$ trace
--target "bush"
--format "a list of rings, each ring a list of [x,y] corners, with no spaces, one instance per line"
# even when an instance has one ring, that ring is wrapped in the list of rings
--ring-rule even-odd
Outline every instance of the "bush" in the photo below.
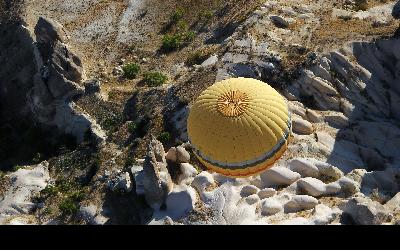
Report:
[[[140,70],[140,66],[138,64],[132,63],[130,63],[125,65],[124,64],[123,69],[122,67],[124,77],[128,79],[132,79],[136,78],[136,77]]]
[[[148,72],[144,74],[144,81],[147,85],[152,86],[159,86],[165,83],[168,79],[169,78],[165,75],[159,72]]]
[[[136,132],[137,128],[137,124],[133,122],[132,122],[128,124],[128,129],[129,133],[133,134],[134,133]]]
[[[182,47],[192,41],[195,37],[195,32],[191,31],[186,31],[184,32],[178,33],[170,35],[166,35],[163,37],[162,44],[162,48],[166,51],[171,51],[176,50]]]
[[[178,8],[171,16],[170,19],[170,23],[173,24],[177,23],[179,21],[184,17],[185,13],[183,9],[182,8]]]
[[[67,214],[71,215],[75,214],[78,210],[79,209],[78,205],[74,200],[69,197],[65,199],[59,204],[59,208],[63,214]]]
[[[182,43],[181,37],[179,34],[175,34],[173,35],[166,35],[163,37],[162,44],[162,48],[167,51],[170,51],[175,50],[181,47],[183,42]]]
[[[58,192],[58,188],[55,186],[51,185],[47,185],[45,189],[41,190],[40,193],[42,195],[49,196],[53,196],[57,194]]]
[[[164,143],[170,141],[171,137],[170,133],[168,132],[162,132],[158,137],[157,139],[160,141]]]

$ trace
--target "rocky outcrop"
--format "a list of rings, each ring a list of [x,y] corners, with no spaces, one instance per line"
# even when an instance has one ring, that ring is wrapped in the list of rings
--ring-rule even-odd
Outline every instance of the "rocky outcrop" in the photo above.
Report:
[[[147,202],[152,208],[158,210],[165,202],[168,194],[172,191],[173,185],[170,175],[167,168],[167,161],[166,163],[164,148],[161,142],[153,138],[149,144],[148,148],[148,152],[143,165],[143,170],[144,174],[143,179],[144,194]]]
[[[22,168],[8,176],[11,181],[11,183],[0,202],[0,224],[6,223],[14,217],[21,215],[26,215],[32,212],[38,204],[32,202],[32,198],[48,185],[46,184],[50,179],[48,167],[48,162],[43,162],[38,165],[24,168]]]
[[[14,40],[15,48],[2,48],[6,51],[14,49],[22,50],[22,54],[13,60],[9,61],[0,74],[1,87],[0,94],[2,100],[1,105],[10,107],[9,112],[15,117],[31,119],[45,128],[55,127],[63,133],[73,135],[80,143],[88,133],[97,143],[105,140],[105,134],[92,118],[82,110],[74,103],[75,99],[84,94],[84,88],[79,85],[85,77],[83,67],[80,59],[68,45],[68,35],[60,24],[44,17],[40,17],[35,27],[35,37],[31,35],[27,28],[21,25],[15,28],[14,38],[5,36],[5,39]],[[2,54],[2,61],[14,56],[7,54]],[[15,88],[16,84],[20,86],[18,94]]]

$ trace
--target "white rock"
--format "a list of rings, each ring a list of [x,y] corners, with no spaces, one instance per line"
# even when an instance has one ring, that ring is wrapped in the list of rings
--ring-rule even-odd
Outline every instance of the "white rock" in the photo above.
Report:
[[[180,146],[179,145],[176,149],[176,161],[179,163],[186,163],[190,162],[190,155],[186,150],[186,149]]]
[[[389,212],[384,206],[377,202],[367,198],[357,197],[350,199],[347,203],[343,205],[343,209],[342,209],[344,213],[350,216],[357,225],[381,225],[382,223],[390,221],[392,219],[392,215]]]
[[[320,174],[318,169],[313,163],[313,162],[306,158],[298,158],[291,160],[289,163],[289,168],[293,171],[298,173],[303,177],[312,177],[316,178],[319,177]]]
[[[100,214],[96,216],[90,223],[92,225],[103,225],[107,223],[109,219],[109,218],[106,217]]]
[[[306,110],[306,114],[307,120],[308,120],[313,123],[319,123],[323,121],[323,120],[322,116],[318,114],[318,113],[313,110],[309,109]]]
[[[91,204],[87,206],[81,206],[77,214],[78,218],[82,219],[83,220],[87,223],[88,223],[93,220],[96,215],[97,211],[97,206]]]
[[[331,126],[337,128],[344,128],[348,126],[349,124],[349,119],[342,113],[338,113],[336,114],[330,115],[326,115],[324,118],[325,122],[326,122]]]
[[[218,61],[218,57],[217,55],[213,55],[210,57],[201,64],[202,67],[207,67],[215,65]]]
[[[293,114],[292,119],[293,132],[297,134],[303,135],[307,135],[313,133],[313,127],[311,123]]]
[[[400,192],[398,192],[395,196],[384,205],[389,211],[399,211],[400,213]]]
[[[204,192],[204,190],[214,184],[214,180],[213,175],[206,171],[203,171],[195,177],[191,185],[200,193]]]
[[[179,183],[186,181],[184,182],[191,182],[193,179],[198,173],[198,172],[191,164],[187,163],[182,163],[180,164],[180,168],[181,174],[179,175],[178,182]]]
[[[245,199],[246,202],[250,205],[252,205],[260,201],[260,199],[258,195],[256,194],[252,194],[254,195],[247,196]]]
[[[174,162],[178,161],[177,160],[176,153],[176,149],[175,147],[171,147],[168,151],[165,157],[167,161],[168,160]]]
[[[338,182],[331,182],[333,183],[326,184],[326,193],[327,195],[336,194],[340,193],[342,190],[342,188]]]
[[[262,200],[261,205],[262,216],[263,215],[273,215],[282,211],[283,211],[283,206],[280,202],[273,198],[269,198]]]
[[[261,190],[257,193],[260,199],[263,199],[268,198],[273,196],[276,195],[277,191],[273,188],[266,188]]]
[[[330,178],[334,180],[338,180],[340,178],[344,175],[342,171],[336,167],[331,165],[331,164],[323,162],[316,160],[314,160],[314,164],[318,169],[321,176],[329,177]]]
[[[0,216],[8,217],[13,215],[26,214],[30,213],[36,206],[31,200],[33,196],[42,190],[47,186],[47,183],[50,179],[48,168],[48,162],[45,161],[37,165],[32,169],[20,169],[10,175],[11,183],[0,202]]]
[[[294,195],[291,200],[287,202],[284,206],[285,212],[291,213],[314,208],[318,203],[318,200],[315,198],[311,196],[307,195]]]
[[[263,183],[264,187],[289,185],[301,178],[300,174],[292,171],[290,169],[282,167],[272,167],[272,168],[265,171],[260,175],[261,179]]]
[[[181,185],[179,186],[175,186],[172,192],[168,194],[166,201],[167,211],[169,215],[173,220],[177,220],[185,216],[194,209],[195,205],[197,201],[197,195],[196,191],[192,187],[185,185]]]
[[[297,181],[298,188],[303,192],[314,197],[318,197],[324,195],[326,192],[326,184],[321,181],[321,180],[311,177],[305,177],[307,178],[303,178]]]
[[[240,193],[242,197],[246,197],[254,194],[258,194],[256,193],[260,190],[255,186],[251,185],[247,185],[242,188]]]
[[[346,193],[350,195],[354,194],[360,191],[360,184],[349,178],[344,176],[337,181],[338,183],[341,187],[342,192]]]
[[[334,210],[327,206],[323,204],[318,204],[314,209],[312,213],[313,216],[312,217],[313,224],[318,225],[325,225],[330,223],[334,220],[335,220],[337,216],[340,212],[340,210]]]

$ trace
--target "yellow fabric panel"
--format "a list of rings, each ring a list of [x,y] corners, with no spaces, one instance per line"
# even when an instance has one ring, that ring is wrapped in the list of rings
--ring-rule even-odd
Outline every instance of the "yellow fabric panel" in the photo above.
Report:
[[[276,160],[276,156],[286,147],[285,137],[289,132],[290,116],[286,100],[275,90],[266,83],[251,78],[233,78],[216,83],[203,91],[193,105],[188,118],[188,133],[191,143],[198,152],[198,156],[207,167],[227,175],[242,175],[247,172],[252,173]],[[263,162],[259,162],[264,156],[269,157]],[[240,169],[242,163],[245,169]],[[250,166],[254,161],[254,166]]]

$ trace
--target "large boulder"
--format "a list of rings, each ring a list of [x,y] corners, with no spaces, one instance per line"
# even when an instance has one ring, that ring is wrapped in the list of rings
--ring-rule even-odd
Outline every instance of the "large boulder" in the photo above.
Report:
[[[172,191],[173,185],[172,180],[167,168],[167,163],[165,157],[164,147],[163,147],[162,143],[154,138],[153,137],[148,146],[148,150],[147,155],[144,162],[143,168],[144,176],[143,182],[144,192],[145,198],[149,206],[157,210],[164,204],[168,194]]]
[[[377,202],[367,198],[361,197],[356,197],[351,199],[345,204],[343,208],[343,212],[351,217],[354,223],[358,225],[378,225],[382,224],[391,220],[392,216],[386,208],[386,207]]]

